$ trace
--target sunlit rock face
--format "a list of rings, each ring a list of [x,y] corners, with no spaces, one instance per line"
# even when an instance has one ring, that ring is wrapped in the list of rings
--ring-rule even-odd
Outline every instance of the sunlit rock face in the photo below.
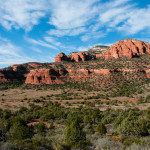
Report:
[[[67,56],[63,53],[61,52],[60,54],[55,57],[55,62],[58,63],[56,62],[67,61],[71,61],[76,62],[83,61],[83,62],[87,60],[95,59],[95,55],[91,55],[91,54],[87,52],[83,52],[71,53],[71,54]]]
[[[35,70],[31,70],[29,74],[27,75],[25,83],[28,84],[38,84],[42,83],[49,84],[62,84],[62,81],[58,79],[58,76],[56,71],[52,69],[37,69]]]
[[[149,43],[133,39],[128,39],[124,40],[116,42],[116,44],[112,45],[109,49],[104,55],[106,60],[112,58],[117,58],[125,56],[131,58],[135,57],[139,57],[141,55],[146,53],[150,53],[150,47]]]

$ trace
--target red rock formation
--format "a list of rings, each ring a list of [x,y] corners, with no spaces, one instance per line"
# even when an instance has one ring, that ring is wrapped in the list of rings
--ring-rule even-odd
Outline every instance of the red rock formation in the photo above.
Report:
[[[77,53],[71,53],[68,57],[69,60],[77,62],[82,61],[91,60],[89,59],[94,59],[94,56],[86,52],[79,52]]]
[[[111,73],[111,70],[109,69],[95,69],[92,71],[96,74],[98,74],[107,75]]]
[[[55,57],[55,62],[60,62],[66,60],[67,60],[67,56],[62,52],[60,54]]]
[[[125,40],[124,40],[116,42],[116,44],[112,45],[107,52],[104,53],[104,56],[106,60],[110,58],[117,58],[125,56],[131,58],[140,56],[142,54],[149,53],[150,55],[150,46],[147,42],[143,42],[138,40],[127,39]]]
[[[72,76],[76,76],[74,75],[80,74],[87,75],[87,77],[90,73],[88,69],[80,69],[76,70],[72,69],[69,69],[67,70],[69,75]]]
[[[91,55],[91,54],[86,52],[82,52],[72,53],[67,56],[63,53],[61,52],[60,54],[55,57],[55,62],[68,61],[76,61],[74,62],[84,61],[92,59],[96,58],[95,57],[95,55]]]
[[[58,73],[54,71],[56,70],[50,69],[34,69],[36,70],[31,70],[29,74],[27,75],[25,83],[28,84],[38,84],[42,83],[49,84],[61,84],[64,83],[60,80],[58,78],[56,74]]]
[[[96,58],[103,57],[104,55],[104,53],[100,54],[95,54]]]

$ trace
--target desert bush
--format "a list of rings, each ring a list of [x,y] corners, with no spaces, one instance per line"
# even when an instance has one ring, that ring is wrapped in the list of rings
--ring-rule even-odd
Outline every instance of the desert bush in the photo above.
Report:
[[[118,142],[113,141],[112,139],[108,137],[103,137],[105,138],[99,138],[98,140],[94,141],[93,145],[94,144],[96,148],[96,150],[116,150],[120,149],[121,150],[122,148],[122,144]]]
[[[103,135],[107,132],[107,128],[106,127],[103,123],[99,123],[99,124],[96,129],[96,131],[102,135]]]

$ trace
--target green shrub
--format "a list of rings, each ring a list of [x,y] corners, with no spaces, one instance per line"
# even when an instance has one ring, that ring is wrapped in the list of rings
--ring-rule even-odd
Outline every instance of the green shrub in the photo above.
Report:
[[[102,135],[103,135],[107,132],[107,128],[106,127],[103,123],[99,123],[99,124],[96,129],[96,131]]]

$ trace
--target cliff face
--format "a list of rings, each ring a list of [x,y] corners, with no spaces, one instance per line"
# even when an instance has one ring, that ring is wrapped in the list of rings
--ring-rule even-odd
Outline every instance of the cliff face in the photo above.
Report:
[[[84,61],[88,60],[95,59],[95,56],[90,54],[91,53],[83,52],[79,52],[77,53],[73,53],[68,56],[68,60],[75,61],[75,62]]]
[[[25,83],[28,84],[38,84],[42,83],[49,84],[62,84],[70,78],[71,79],[75,81],[84,81],[85,79],[93,77],[95,75],[108,75],[110,74],[112,70],[108,69],[90,69],[92,70],[84,69],[77,69],[79,70],[73,69],[60,69],[56,70],[52,69],[34,69],[36,70],[31,70],[27,75]]]
[[[127,39],[125,40],[116,42],[116,44],[112,45],[106,53],[104,53],[104,56],[106,60],[112,58],[117,58],[125,56],[131,58],[135,57],[139,57],[141,54],[150,53],[150,46],[147,42],[143,42],[138,40]]]
[[[106,60],[112,58],[116,58],[123,57],[123,56],[131,58],[136,57],[138,57],[143,54],[148,53],[150,54],[150,47],[149,43],[133,39],[127,39],[125,40],[119,41],[117,42],[108,49],[108,47],[107,47],[104,49],[102,49],[94,51],[94,48],[88,52],[83,52],[71,53],[71,54],[67,56],[63,53],[61,53],[55,57],[55,62],[68,61],[74,61],[76,62],[89,60],[101,57],[104,57]]]
[[[91,55],[91,54],[87,52],[83,52],[71,53],[71,54],[67,56],[63,53],[61,52],[60,54],[55,57],[55,62],[68,61],[76,62],[89,60],[94,59],[95,59],[95,55]]]
[[[67,61],[68,59],[66,55],[62,52],[60,54],[55,57],[55,62]]]
[[[37,69],[35,70],[31,70],[29,74],[27,75],[25,83],[28,84],[38,84],[42,83],[49,84],[60,84],[64,83],[62,81],[58,79],[59,73],[52,69]]]

